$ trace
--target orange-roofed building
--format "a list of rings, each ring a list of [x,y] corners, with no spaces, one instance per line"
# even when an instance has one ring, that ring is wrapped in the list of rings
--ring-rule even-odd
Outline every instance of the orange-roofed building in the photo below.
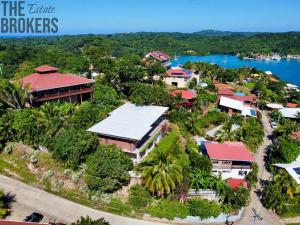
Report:
[[[65,74],[58,72],[59,69],[55,67],[47,65],[43,65],[35,69],[36,72],[21,79],[21,84],[23,88],[28,87],[31,95],[31,103],[34,105],[39,105],[44,102],[53,101],[61,101],[80,102],[86,99],[90,98],[93,91],[92,84],[93,86],[93,80],[78,76],[69,74]]]

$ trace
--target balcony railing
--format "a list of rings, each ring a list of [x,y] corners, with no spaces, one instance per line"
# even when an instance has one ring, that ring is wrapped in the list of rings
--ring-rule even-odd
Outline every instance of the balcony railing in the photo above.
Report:
[[[77,95],[81,94],[90,93],[93,91],[92,87],[87,87],[89,88],[83,88],[76,90],[69,90],[61,92],[58,91],[58,92],[51,94],[45,94],[42,96],[38,96],[33,98],[34,101],[46,101],[61,98]]]

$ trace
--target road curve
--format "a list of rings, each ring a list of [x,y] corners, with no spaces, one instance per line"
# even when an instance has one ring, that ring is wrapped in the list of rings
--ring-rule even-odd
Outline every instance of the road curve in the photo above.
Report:
[[[279,218],[276,214],[265,208],[263,206],[259,198],[253,189],[251,192],[251,200],[249,206],[245,208],[244,212],[241,219],[238,223],[240,225],[258,224],[259,225],[283,225]],[[262,181],[270,180],[271,174],[266,170],[265,157],[267,153],[267,147],[272,143],[270,139],[270,135],[272,135],[273,130],[270,125],[268,120],[268,116],[266,111],[260,111],[265,134],[264,138],[263,143],[256,153],[255,156],[259,169],[258,175],[258,179]],[[254,217],[253,208],[258,212],[263,219],[254,223]],[[262,191],[263,189],[259,181],[256,187],[256,190]]]
[[[98,218],[103,217],[113,225],[166,225],[163,223],[158,223],[149,221],[145,221],[132,218],[124,217],[96,210],[73,202],[68,200],[46,192],[37,188],[28,185],[2,175],[0,175],[0,189],[3,189],[6,193],[10,192],[12,194],[16,195],[15,199],[17,203],[24,205],[37,210],[42,213],[44,213],[60,221],[64,221],[66,223],[70,223],[75,221],[82,216],[89,216],[94,219]]]

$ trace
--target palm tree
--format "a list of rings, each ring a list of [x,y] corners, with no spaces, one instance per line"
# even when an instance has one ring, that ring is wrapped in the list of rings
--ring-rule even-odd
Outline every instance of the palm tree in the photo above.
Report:
[[[295,180],[291,178],[289,174],[284,170],[280,170],[274,177],[274,181],[277,186],[281,191],[281,193],[285,194],[290,198],[288,199],[292,199],[296,193],[300,193],[300,189],[298,185],[295,181]]]
[[[28,96],[28,88],[22,88],[18,83],[14,83],[7,80],[2,80],[0,84],[0,101],[1,101],[9,107],[15,109],[20,109],[24,107]]]
[[[182,181],[183,177],[182,172],[182,167],[178,163],[177,159],[173,156],[170,150],[154,149],[144,162],[141,163],[140,168],[141,174],[144,181],[145,187],[153,194],[160,196],[166,195],[171,193],[175,188],[176,184],[178,184]]]

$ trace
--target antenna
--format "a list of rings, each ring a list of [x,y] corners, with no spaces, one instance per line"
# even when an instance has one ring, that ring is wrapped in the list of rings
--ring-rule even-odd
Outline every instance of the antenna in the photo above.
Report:
[[[260,221],[264,220],[263,219],[260,215],[256,210],[255,208],[252,208],[252,210],[254,214],[253,218],[254,216],[254,219],[252,225],[256,225],[256,222]]]

